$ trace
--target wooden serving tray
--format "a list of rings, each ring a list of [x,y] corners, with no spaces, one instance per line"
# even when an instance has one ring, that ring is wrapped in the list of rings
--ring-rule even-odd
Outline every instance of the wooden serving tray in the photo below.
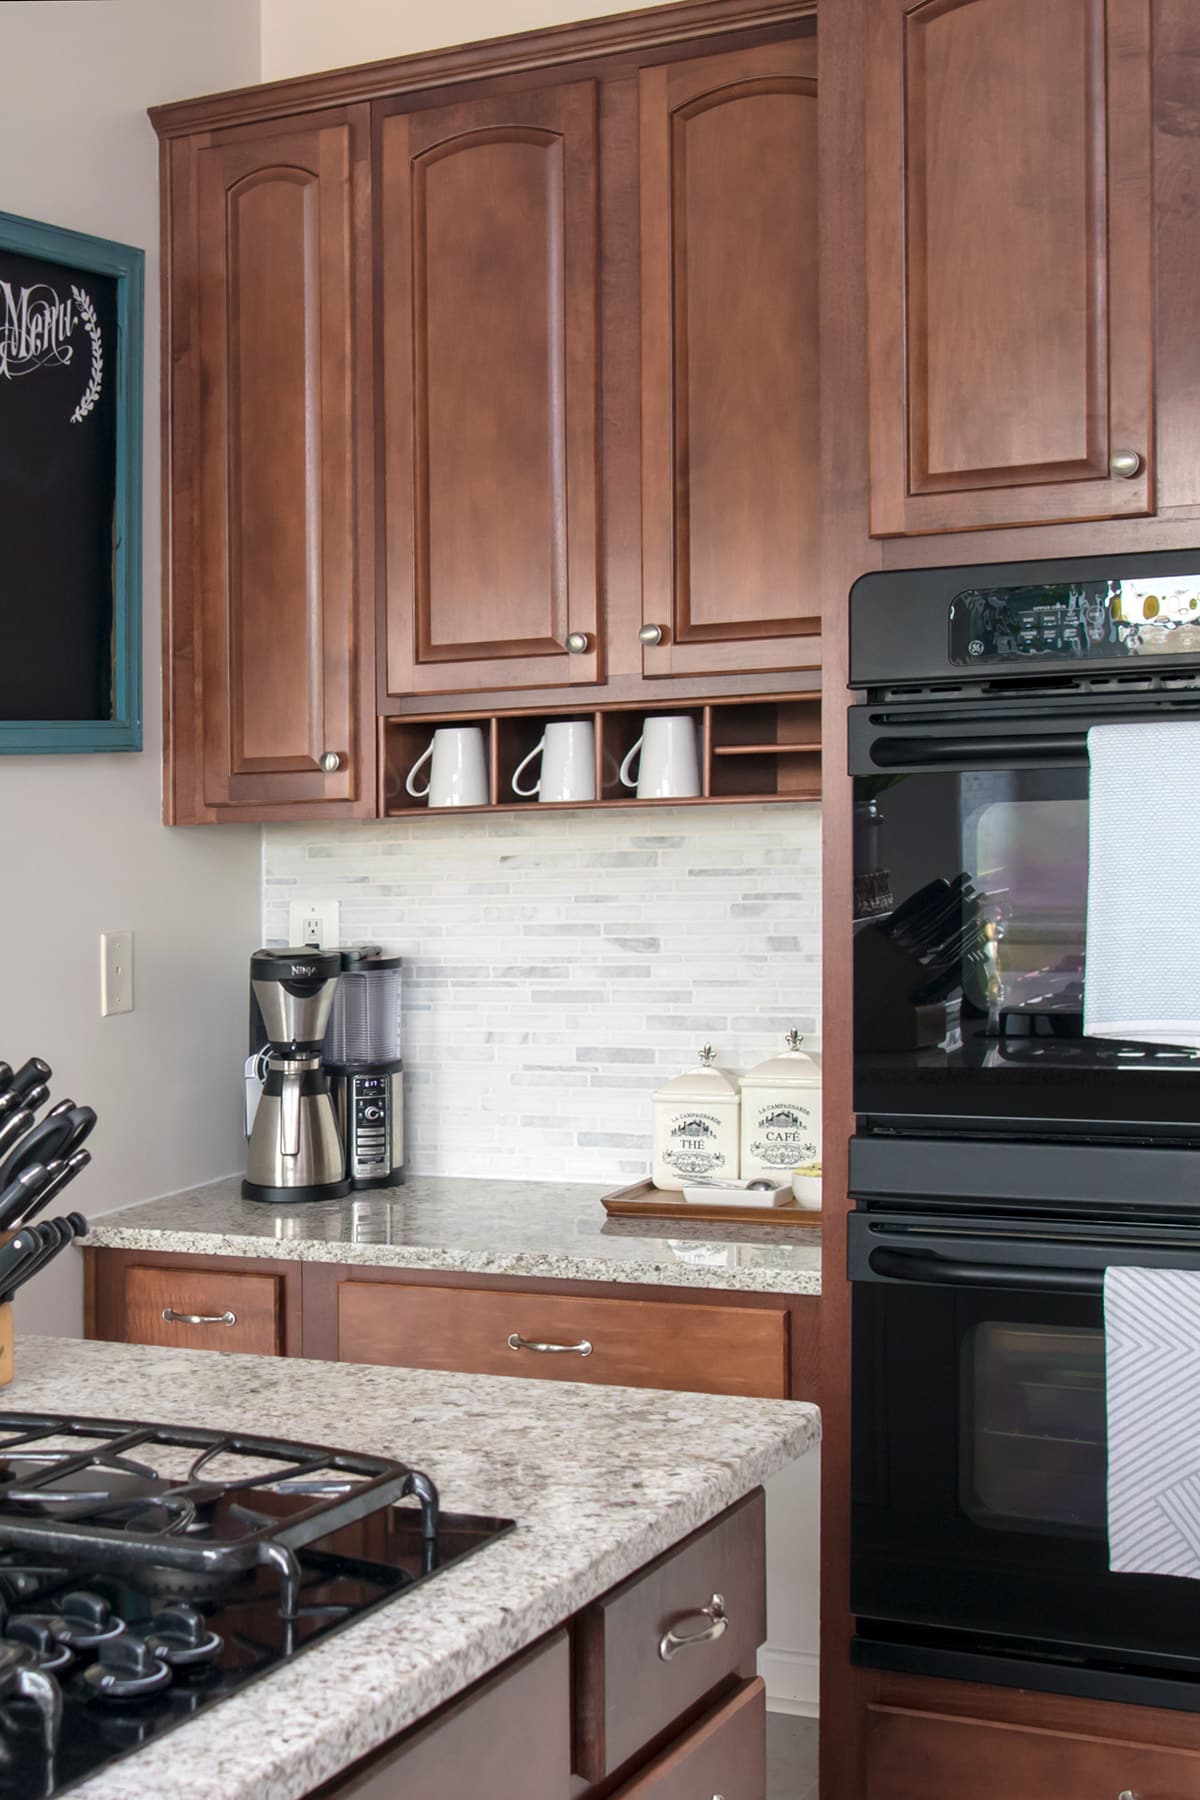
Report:
[[[609,1216],[655,1218],[739,1224],[819,1228],[822,1221],[822,1211],[802,1208],[797,1202],[771,1207],[745,1207],[716,1203],[711,1205],[689,1203],[682,1196],[658,1189],[647,1179],[602,1197],[602,1203]]]

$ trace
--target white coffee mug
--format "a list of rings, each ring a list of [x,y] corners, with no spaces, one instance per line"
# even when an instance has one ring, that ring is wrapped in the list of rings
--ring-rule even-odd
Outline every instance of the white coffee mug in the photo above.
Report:
[[[646,718],[642,735],[622,761],[619,780],[629,788],[636,787],[637,798],[697,798],[701,792],[699,748],[695,721],[690,715],[659,715]],[[635,758],[639,759],[636,777],[632,771]]]
[[[483,728],[476,726],[435,729],[430,745],[409,771],[405,784],[409,794],[416,798],[428,797],[429,807],[478,806],[487,804],[489,797],[487,761]],[[430,758],[432,759],[428,783],[425,787],[418,786],[415,777]]]
[[[537,796],[540,802],[571,802],[590,801],[595,798],[595,740],[593,723],[589,720],[579,721],[554,721],[547,724],[537,745],[519,764],[512,778],[512,791],[522,798]],[[530,788],[522,787],[520,779],[527,767],[540,755],[541,763],[538,778]]]

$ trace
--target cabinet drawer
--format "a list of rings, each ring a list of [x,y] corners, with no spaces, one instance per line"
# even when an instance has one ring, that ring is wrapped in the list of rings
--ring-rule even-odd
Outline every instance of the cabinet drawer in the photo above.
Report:
[[[312,1800],[433,1800],[450,1800],[451,1796],[486,1795],[487,1800],[562,1800],[569,1782],[569,1659],[566,1632],[561,1631],[448,1705],[433,1718],[317,1791]]]
[[[933,1795],[954,1795],[960,1800],[1013,1800],[1014,1796],[1053,1796],[1055,1800],[1118,1800],[1127,1793],[1139,1800],[1193,1800],[1200,1791],[1200,1753],[978,1719],[917,1712],[880,1706],[869,1708],[867,1800],[926,1800]]]
[[[752,1673],[754,1655],[766,1635],[765,1558],[765,1501],[760,1488],[664,1556],[590,1605],[578,1616],[576,1638],[575,1769],[588,1780],[597,1781],[618,1768],[689,1709],[739,1674]],[[725,1617],[724,1629],[713,1631],[713,1614]]]
[[[723,1800],[764,1800],[766,1789],[765,1752],[765,1683],[757,1679],[747,1682],[732,1698],[713,1711],[659,1756],[636,1779],[619,1790],[614,1800],[709,1800],[710,1795],[719,1794]]]
[[[133,1266],[124,1271],[124,1341],[151,1345],[271,1354],[281,1354],[280,1278],[270,1275]]]
[[[338,1359],[422,1368],[781,1398],[788,1397],[788,1313],[784,1310],[435,1287],[345,1280],[338,1287]]]

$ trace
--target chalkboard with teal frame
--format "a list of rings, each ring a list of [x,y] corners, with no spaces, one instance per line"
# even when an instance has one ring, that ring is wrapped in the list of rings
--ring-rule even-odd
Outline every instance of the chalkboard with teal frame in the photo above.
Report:
[[[140,249],[0,213],[0,755],[141,750],[141,683],[141,465],[144,254]]]

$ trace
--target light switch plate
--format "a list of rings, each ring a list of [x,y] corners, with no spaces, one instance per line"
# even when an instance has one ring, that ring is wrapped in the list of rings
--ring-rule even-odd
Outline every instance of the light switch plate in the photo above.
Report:
[[[335,900],[294,900],[289,902],[289,945],[317,944],[321,948],[335,948],[339,942],[339,902]]]
[[[134,1006],[133,989],[133,935],[130,930],[101,933],[101,1016],[132,1012]]]

